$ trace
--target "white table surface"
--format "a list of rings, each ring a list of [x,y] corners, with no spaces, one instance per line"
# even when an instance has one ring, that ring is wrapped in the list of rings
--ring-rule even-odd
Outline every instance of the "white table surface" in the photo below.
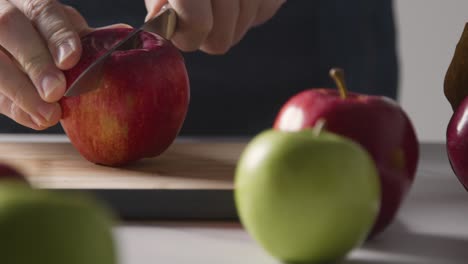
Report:
[[[394,223],[382,234],[374,240],[353,251],[342,264],[393,264],[410,263],[431,264],[468,263],[468,194],[453,173],[448,162],[443,145],[423,145],[421,159],[416,179],[412,188]],[[237,223],[215,222],[157,222],[144,224],[123,224],[115,229],[122,264],[140,264],[169,263],[173,264],[214,263],[218,264],[225,263],[260,264],[279,263],[262,250]]]
[[[423,144],[417,176],[412,188],[395,221],[386,231],[374,240],[366,243],[352,252],[342,264],[400,264],[404,263],[435,264],[468,263],[468,194],[453,173],[447,159],[444,145]],[[209,263],[218,264],[232,263],[241,264],[262,264],[279,263],[262,250],[260,246],[254,242],[238,223],[230,222],[159,222],[143,223],[122,223],[115,228],[120,264],[152,264],[157,263],[182,264]],[[66,141],[65,137],[57,137],[2,135],[0,141]]]

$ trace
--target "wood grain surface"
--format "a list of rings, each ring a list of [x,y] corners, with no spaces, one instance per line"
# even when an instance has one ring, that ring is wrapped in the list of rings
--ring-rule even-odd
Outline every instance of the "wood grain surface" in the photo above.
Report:
[[[0,141],[0,162],[5,162],[14,166],[24,173],[34,185],[42,188],[75,189],[232,189],[236,162],[245,145],[244,141],[200,140],[178,140],[163,154],[155,158],[144,159],[127,166],[116,168],[108,167],[94,164],[84,159],[67,140],[44,140],[47,142],[27,141],[19,141],[2,137]]]

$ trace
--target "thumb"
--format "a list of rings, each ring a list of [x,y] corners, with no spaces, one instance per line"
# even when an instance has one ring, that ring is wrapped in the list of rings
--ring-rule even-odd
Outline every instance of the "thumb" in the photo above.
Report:
[[[66,5],[62,5],[63,8],[67,16],[70,20],[75,29],[78,33],[81,37],[82,36],[88,33],[93,30],[89,27],[89,26],[86,21],[80,13],[74,8],[70,6]]]
[[[168,1],[169,0],[145,0],[145,3],[147,11],[148,12],[146,17],[145,20],[146,21],[151,18],[155,16]]]

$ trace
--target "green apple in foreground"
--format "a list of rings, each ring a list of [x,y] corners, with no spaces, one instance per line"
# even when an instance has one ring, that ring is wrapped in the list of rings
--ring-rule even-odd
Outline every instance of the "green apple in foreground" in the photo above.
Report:
[[[111,231],[111,218],[107,211],[88,198],[32,189],[23,184],[13,183],[4,183],[0,187],[0,263],[29,264],[116,264],[116,259]]]
[[[296,132],[290,132],[267,130],[255,137],[248,145],[240,157],[235,176],[235,201],[241,222],[251,236],[272,255],[280,260],[292,262],[324,263],[341,259],[351,250],[359,245],[364,241],[376,218],[380,204],[380,185],[376,167],[368,153],[356,143],[343,137],[323,131],[319,132],[309,129]]]

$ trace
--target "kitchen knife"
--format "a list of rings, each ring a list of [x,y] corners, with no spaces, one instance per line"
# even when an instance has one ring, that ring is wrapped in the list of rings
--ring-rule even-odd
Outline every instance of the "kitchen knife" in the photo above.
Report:
[[[66,97],[75,96],[94,90],[99,87],[98,84],[102,76],[102,67],[109,56],[115,51],[129,49],[139,36],[140,31],[148,31],[157,34],[166,39],[170,39],[175,30],[177,18],[177,16],[175,12],[167,3],[155,17],[145,23],[140,27],[134,30],[122,40],[116,44],[109,50],[101,56],[79,75],[77,79],[71,84],[65,94]]]

